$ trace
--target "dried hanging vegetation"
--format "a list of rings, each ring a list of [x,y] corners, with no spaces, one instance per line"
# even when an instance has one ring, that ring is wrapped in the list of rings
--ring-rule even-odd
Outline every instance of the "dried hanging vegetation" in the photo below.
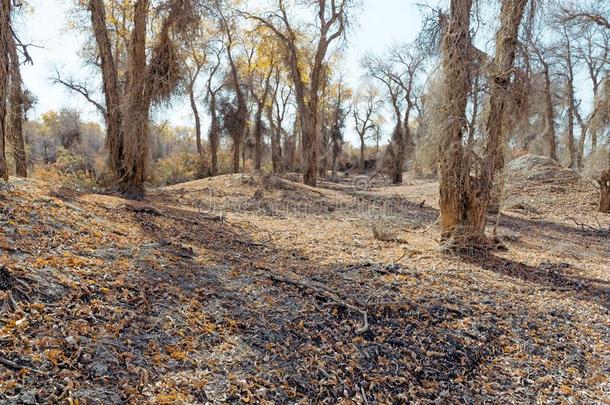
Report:
[[[487,245],[485,234],[486,216],[491,199],[494,182],[497,173],[504,166],[503,147],[508,130],[507,107],[511,101],[512,77],[519,26],[528,0],[510,1],[504,0],[501,7],[500,26],[496,36],[496,53],[489,72],[490,92],[487,115],[484,153],[481,158],[464,146],[464,134],[468,125],[466,118],[467,97],[471,86],[472,71],[470,21],[473,2],[452,0],[451,4],[450,17],[442,44],[442,63],[446,100],[439,110],[436,129],[442,132],[441,141],[443,158],[440,164],[440,198],[442,238],[445,247],[452,250],[472,249]]]
[[[151,105],[163,102],[171,98],[181,79],[180,61],[175,41],[188,32],[197,21],[196,4],[193,0],[173,0],[162,3],[155,11],[155,16],[160,19],[159,28],[154,39],[150,60],[146,56],[147,33],[149,26],[150,2],[146,0],[135,1],[133,16],[133,26],[128,47],[127,68],[127,88],[120,90],[117,72],[117,56],[113,54],[103,1],[99,0],[90,0],[89,7],[94,32],[100,57],[106,103],[107,145],[109,152],[109,164],[120,191],[129,195],[139,196],[143,194],[147,171],[149,114]]]

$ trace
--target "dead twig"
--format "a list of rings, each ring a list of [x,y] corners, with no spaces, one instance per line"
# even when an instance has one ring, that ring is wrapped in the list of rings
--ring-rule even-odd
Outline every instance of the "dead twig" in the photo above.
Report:
[[[348,302],[344,299],[340,298],[336,293],[332,292],[329,288],[303,280],[293,279],[272,274],[268,277],[275,281],[288,284],[307,289],[312,290],[317,294],[343,307],[359,312],[363,317],[363,326],[355,330],[356,335],[363,334],[370,330],[370,326],[368,322],[368,313],[354,304]]]
[[[8,368],[16,371],[27,370],[33,372],[37,374],[43,374],[42,372],[36,369],[21,365],[5,358],[1,357],[0,358],[0,364]]]

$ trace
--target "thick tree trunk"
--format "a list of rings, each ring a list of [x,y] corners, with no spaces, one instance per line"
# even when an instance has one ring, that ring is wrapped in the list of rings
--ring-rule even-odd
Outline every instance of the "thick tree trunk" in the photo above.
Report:
[[[7,97],[9,73],[9,60],[10,56],[9,43],[9,36],[13,35],[10,25],[10,6],[11,2],[4,0],[0,6],[0,177],[6,181],[9,179],[9,170],[6,159],[5,152],[5,142],[7,130]]]
[[[318,169],[318,128],[316,116],[316,109],[310,109],[300,114],[301,118],[301,127],[302,141],[304,165],[305,165],[303,177],[304,181],[304,184],[315,187],[317,183]]]
[[[232,152],[233,150],[232,169],[233,173],[239,173],[240,161],[240,151],[241,137],[240,137],[235,134],[233,134],[233,143]]]
[[[119,88],[117,71],[112,52],[112,48],[106,24],[106,16],[104,2],[103,0],[89,0],[89,7],[93,30],[99,54],[106,108],[105,112],[106,134],[106,145],[108,152],[108,162],[110,170],[117,181],[123,178],[125,174],[123,163],[124,158],[122,124],[122,117],[121,98]]]
[[[22,89],[22,80],[19,61],[16,46],[14,35],[9,35],[7,39],[10,53],[10,78],[9,101],[10,103],[7,120],[8,128],[7,132],[11,140],[13,147],[13,154],[15,162],[16,175],[23,178],[27,177],[27,166],[24,137],[23,132],[23,122],[24,112],[23,105],[25,100],[25,96]]]
[[[527,0],[502,0],[500,28],[496,36],[496,51],[490,78],[489,114],[486,127],[487,139],[484,159],[477,178],[471,175],[471,160],[463,145],[463,134],[467,126],[466,113],[467,98],[471,82],[471,64],[469,52],[471,41],[469,30],[472,0],[451,0],[451,16],[442,44],[443,60],[443,68],[445,76],[444,91],[446,99],[440,119],[445,123],[442,146],[444,157],[440,165],[440,210],[441,236],[443,240],[450,241],[450,247],[459,250],[476,248],[485,242],[485,233],[486,215],[495,174],[503,165],[503,150],[506,127],[505,108],[510,86],[510,76],[515,55],[518,29]]]
[[[137,0],[134,7],[134,25],[129,46],[128,69],[129,88],[127,90],[124,116],[130,118],[123,121],[123,141],[124,157],[123,166],[125,173],[119,181],[119,187],[121,192],[137,197],[144,194],[144,184],[146,173],[146,164],[148,152],[148,134],[150,99],[150,90],[146,89],[146,31],[149,6],[149,0]]]

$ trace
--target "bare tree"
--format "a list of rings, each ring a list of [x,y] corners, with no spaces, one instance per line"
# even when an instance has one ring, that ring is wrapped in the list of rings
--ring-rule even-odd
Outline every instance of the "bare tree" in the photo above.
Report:
[[[274,173],[278,173],[283,169],[281,164],[282,158],[282,134],[286,132],[282,127],[288,111],[289,101],[292,95],[292,90],[290,86],[282,80],[282,70],[278,67],[275,68],[273,90],[271,96],[271,102],[267,104],[267,117],[270,129],[271,145],[272,169]]]
[[[547,142],[549,150],[549,157],[558,162],[555,124],[554,95],[553,93],[551,71],[550,64],[551,66],[549,52],[533,42],[530,45],[533,57],[541,67],[541,73],[544,80],[544,120],[545,124],[544,128],[543,137]]]
[[[575,129],[575,118],[578,113],[574,90],[574,82],[575,72],[574,59],[572,55],[572,43],[570,37],[571,35],[564,26],[562,30],[563,42],[560,52],[560,56],[565,64],[563,71],[558,74],[565,79],[565,90],[567,98],[567,119],[566,142],[568,153],[568,167],[573,168],[577,167],[580,163],[578,159],[575,142],[574,127]],[[584,137],[585,134],[581,134],[581,138]]]
[[[315,186],[317,182],[318,170],[318,149],[320,126],[319,117],[320,99],[324,76],[326,58],[330,45],[344,34],[348,21],[348,13],[353,1],[349,0],[319,0],[314,2],[318,23],[312,61],[310,65],[303,63],[302,56],[303,50],[299,43],[303,35],[296,28],[290,18],[284,0],[277,0],[277,10],[264,17],[248,15],[273,31],[283,44],[286,63],[294,86],[297,105],[299,111],[300,127],[302,138],[303,155],[306,165],[304,173],[304,183],[311,186]]]
[[[363,59],[362,64],[368,76],[377,80],[384,85],[395,117],[395,127],[392,134],[392,140],[386,151],[389,156],[387,160],[392,162],[391,175],[394,184],[402,183],[404,162],[407,156],[411,154],[414,148],[414,142],[410,127],[411,115],[417,103],[416,80],[425,56],[416,52],[410,46],[405,45],[400,47],[390,49],[386,55],[377,56],[369,55]]]
[[[374,131],[379,126],[378,111],[381,106],[381,102],[378,89],[373,86],[368,86],[363,93],[356,95],[356,99],[354,100],[352,112],[353,115],[355,128],[360,140],[360,150],[359,169],[361,173],[364,173],[364,163],[366,140],[368,137],[369,132]]]
[[[210,113],[211,123],[210,121],[209,136],[210,156],[211,162],[210,173],[213,177],[218,174],[218,151],[221,128],[220,120],[218,114],[218,106],[217,102],[218,94],[225,84],[221,81],[216,87],[213,83],[215,77],[221,65],[221,57],[220,55],[223,50],[221,48],[216,50],[216,63],[211,67],[206,86],[207,88],[206,100],[208,101],[208,109]]]

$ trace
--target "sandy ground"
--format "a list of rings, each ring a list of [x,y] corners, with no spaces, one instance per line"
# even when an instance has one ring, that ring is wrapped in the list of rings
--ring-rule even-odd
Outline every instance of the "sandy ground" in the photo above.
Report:
[[[117,196],[79,193],[33,180],[16,180],[0,192],[0,297],[5,303],[0,325],[0,403],[348,403],[575,403],[600,404],[609,402],[610,216],[595,212],[596,190],[591,182],[508,182],[502,214],[489,216],[489,234],[495,232],[505,249],[466,257],[440,253],[438,239],[437,183],[408,176],[402,186],[390,186],[380,179],[370,184],[349,176],[314,189],[284,179],[241,173],[152,190],[144,201],[127,201]]]

